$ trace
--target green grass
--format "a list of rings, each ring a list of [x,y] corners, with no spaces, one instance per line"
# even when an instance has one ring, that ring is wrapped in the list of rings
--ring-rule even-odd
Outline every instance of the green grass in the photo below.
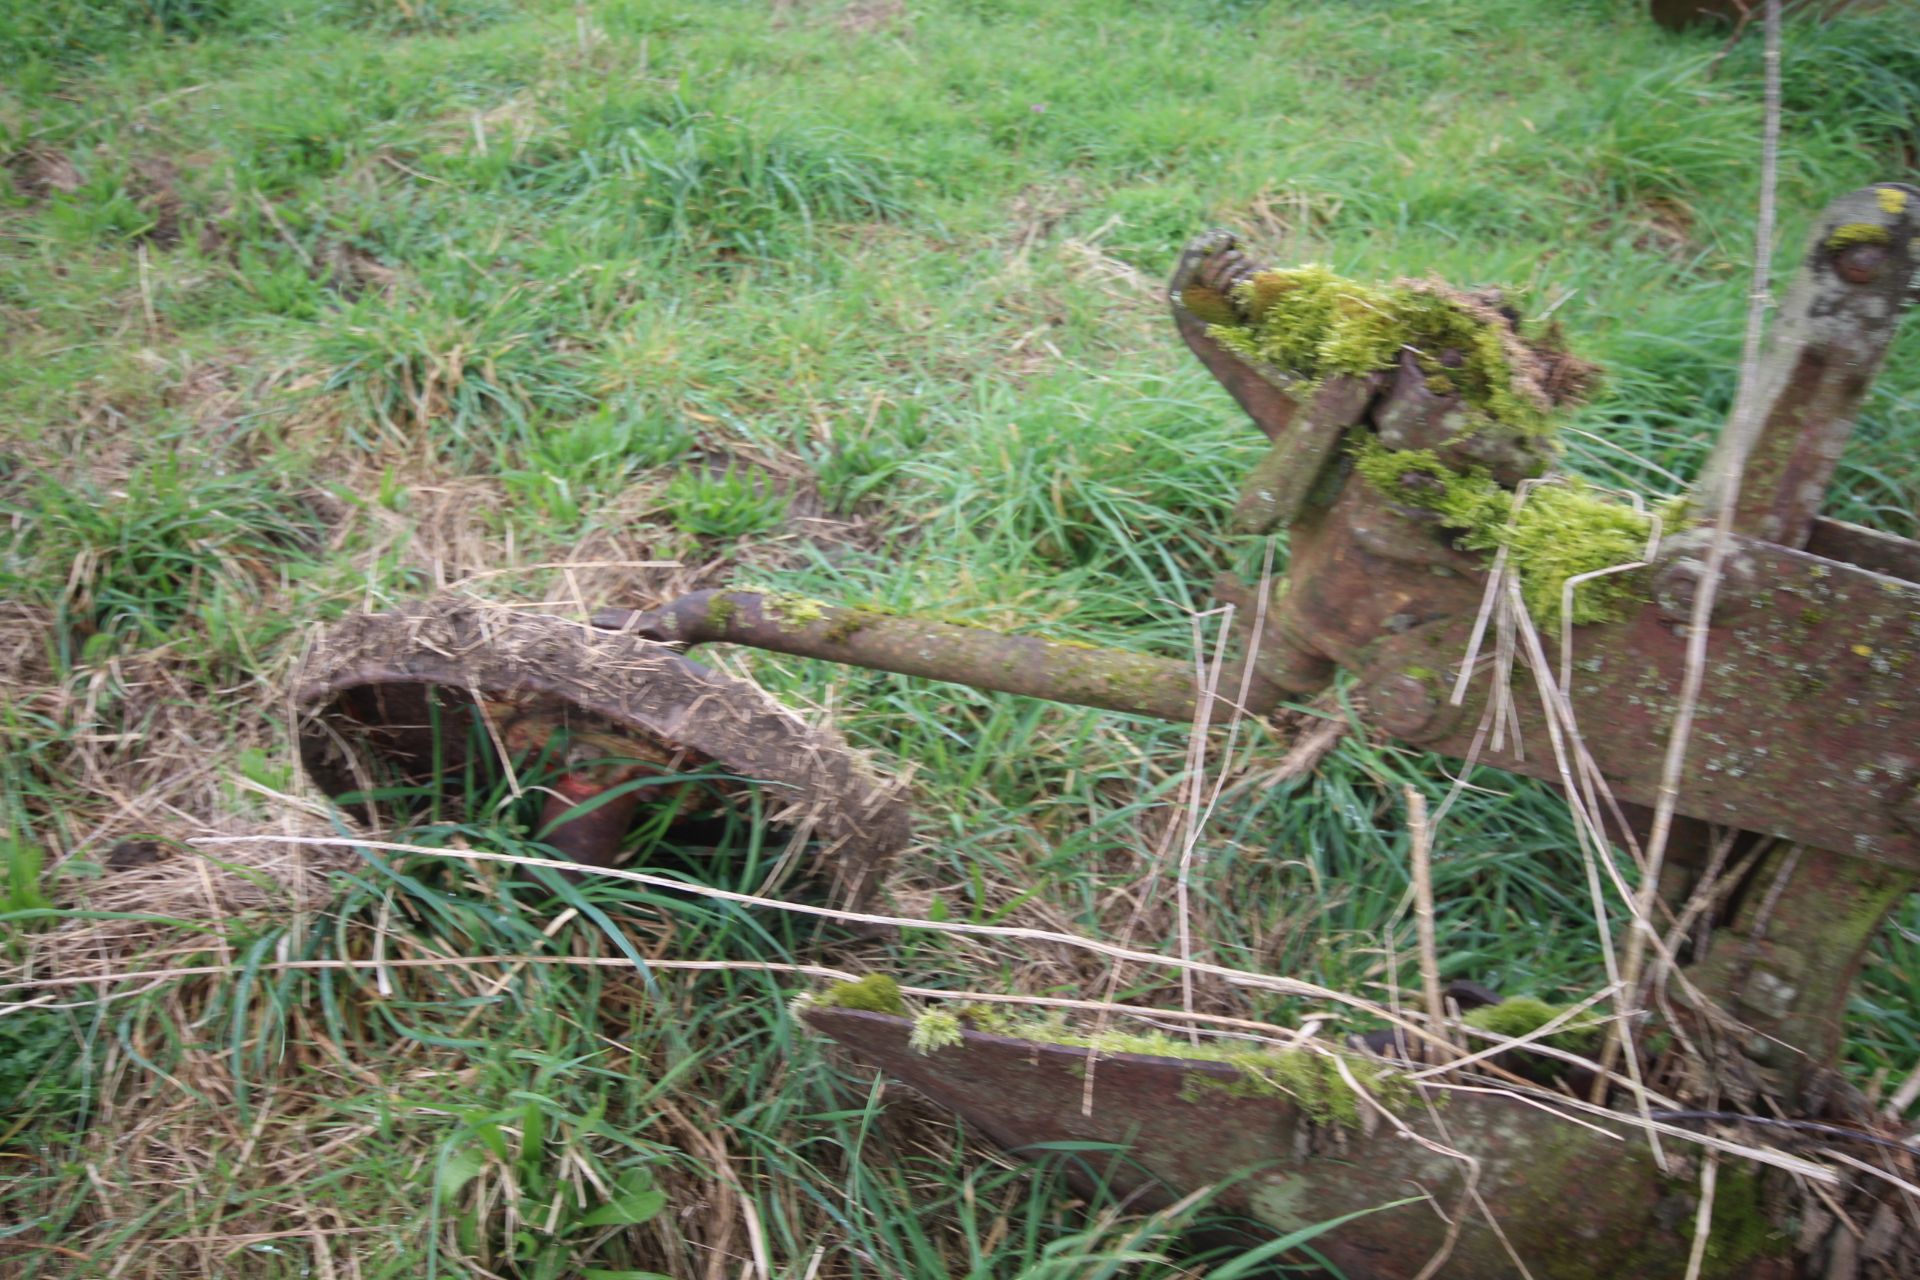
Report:
[[[1220,1224],[1204,1203],[1176,1222],[1070,1192],[1064,1174],[1126,1153],[1063,1149],[1029,1171],[829,1055],[784,1013],[804,975],[636,967],[633,957],[880,969],[925,986],[1089,993],[1107,974],[1081,961],[919,932],[885,943],[633,884],[513,880],[497,867],[413,854],[300,877],[257,845],[179,852],[144,870],[109,866],[118,839],[327,827],[288,802],[286,681],[313,624],[518,565],[678,560],[682,568],[527,570],[480,581],[495,598],[633,604],[729,582],[1184,656],[1216,571],[1257,572],[1264,549],[1225,538],[1235,486],[1263,443],[1172,335],[1158,287],[1189,234],[1226,223],[1263,255],[1373,280],[1416,275],[1515,286],[1608,375],[1571,439],[1569,464],[1598,481],[1662,495],[1697,469],[1734,392],[1760,119],[1757,48],[1658,32],[1629,1],[929,0],[901,5],[620,0],[49,0],[0,18],[0,838],[0,950],[10,975],[219,964],[232,973],[0,1007],[0,1270],[23,1275],[320,1275],[317,1251],[368,1276],[706,1275],[717,1249],[778,1276],[1191,1276],[1234,1267],[1183,1228]],[[1129,924],[1187,745],[1183,728],[766,655],[743,659],[760,682],[913,773],[922,836],[886,889],[904,913],[1074,930],[1172,948],[1164,910]],[[1444,793],[1444,762],[1383,742],[1346,738],[1308,779],[1262,783],[1284,741],[1246,730],[1193,892],[1210,959],[1369,993],[1414,982],[1402,788]],[[1486,772],[1436,835],[1442,974],[1560,1002],[1597,983],[1592,911],[1565,807],[1541,786]],[[1920,20],[1900,5],[1787,39],[1781,262],[1825,200],[1865,181],[1911,175],[1920,116]],[[1829,510],[1906,537],[1920,533],[1920,327],[1908,325],[1863,413]],[[1920,1060],[1920,915],[1907,911],[1859,985],[1849,1057],[1863,1079]],[[746,813],[696,851],[650,845],[646,864],[749,893],[765,884],[781,839]],[[497,788],[463,817],[423,812],[409,842],[537,851],[538,809]],[[527,966],[286,969],[275,964],[459,956],[544,956]],[[1211,990],[1208,1007],[1259,1017],[1299,1012],[1258,992]],[[1123,998],[1176,999],[1165,973],[1126,973]]]

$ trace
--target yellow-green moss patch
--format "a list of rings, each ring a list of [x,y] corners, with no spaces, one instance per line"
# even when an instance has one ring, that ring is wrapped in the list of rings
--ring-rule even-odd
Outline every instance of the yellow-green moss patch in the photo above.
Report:
[[[826,614],[827,606],[821,601],[805,597],[782,595],[767,595],[762,609],[773,617],[793,624],[802,625],[822,619]]]
[[[874,974],[854,981],[837,983],[830,986],[813,1001],[815,1007],[832,1007],[902,1016],[908,1012],[897,981],[892,977],[882,974]]]
[[[1468,1026],[1501,1036],[1516,1038],[1532,1033],[1566,1012],[1569,1006],[1556,1006],[1532,997],[1513,997],[1496,1004],[1477,1008],[1464,1014],[1462,1019]],[[1575,1016],[1561,1029],[1543,1038],[1542,1043],[1568,1052],[1588,1054],[1598,1046],[1600,1020],[1591,1016]]]
[[[1210,1039],[1198,1043],[1161,1032],[1138,1033],[1110,1030],[1090,1034],[1070,1028],[1060,1016],[1017,1015],[995,1006],[969,1005],[962,1012],[974,1026],[996,1034],[1111,1053],[1127,1053],[1224,1064],[1239,1072],[1231,1078],[1195,1073],[1183,1084],[1182,1099],[1199,1103],[1209,1092],[1238,1097],[1282,1097],[1315,1122],[1352,1126],[1361,1122],[1363,1103],[1342,1073],[1342,1066],[1376,1104],[1398,1114],[1416,1101],[1413,1086],[1376,1058],[1322,1044],[1310,1049],[1249,1047],[1246,1042]]]
[[[915,1018],[909,1038],[909,1047],[923,1054],[963,1043],[963,1031],[958,1015],[943,1009],[931,1009],[918,1014]]]
[[[1869,223],[1851,223],[1838,226],[1825,242],[1825,248],[1835,251],[1862,244],[1886,246],[1892,242],[1892,235],[1885,227]]]
[[[1430,378],[1442,380],[1435,389],[1455,394],[1494,421],[1529,435],[1550,434],[1552,402],[1533,380],[1521,377],[1517,364],[1525,356],[1516,336],[1492,307],[1424,282],[1369,285],[1344,278],[1319,265],[1261,272],[1237,287],[1233,297],[1246,323],[1211,324],[1208,331],[1227,348],[1311,383],[1336,374],[1363,375],[1395,367],[1403,349],[1412,352]],[[1443,363],[1441,353],[1453,352],[1459,364]]]
[[[1354,449],[1356,469],[1364,480],[1390,498],[1436,512],[1462,549],[1490,551],[1505,547],[1530,614],[1541,626],[1557,625],[1561,617],[1563,588],[1570,578],[1640,560],[1647,547],[1654,517],[1604,494],[1576,478],[1534,487],[1515,511],[1515,497],[1480,467],[1457,473],[1431,451],[1392,451],[1368,438]],[[1581,625],[1620,618],[1642,599],[1643,582],[1639,574],[1623,573],[1576,584],[1570,619]]]

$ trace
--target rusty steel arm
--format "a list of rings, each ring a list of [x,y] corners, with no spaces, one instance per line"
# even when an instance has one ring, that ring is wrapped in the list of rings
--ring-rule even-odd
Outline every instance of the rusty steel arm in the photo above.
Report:
[[[1014,635],[867,608],[842,606],[748,591],[711,590],[691,593],[648,612],[607,611],[595,616],[596,626],[631,630],[646,638],[679,645],[727,643],[1080,705],[1189,723],[1195,714],[1198,690],[1194,667],[1183,661],[1032,636]],[[1258,714],[1272,708],[1279,692],[1258,679],[1249,691],[1247,711]],[[1230,669],[1219,682],[1223,699],[1239,694],[1239,672]]]
[[[1727,489],[1737,489],[1734,529],[1790,548],[1807,546],[1828,486],[1861,405],[1888,352],[1907,305],[1915,298],[1916,242],[1920,235],[1920,188],[1884,182],[1836,199],[1822,213],[1783,305],[1760,376],[1759,412],[1727,426],[1701,474],[1698,497],[1701,511],[1716,512]]]

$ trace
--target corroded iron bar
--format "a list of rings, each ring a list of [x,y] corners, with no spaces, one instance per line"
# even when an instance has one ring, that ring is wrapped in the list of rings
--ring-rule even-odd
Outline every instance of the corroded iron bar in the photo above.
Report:
[[[1885,182],[1833,200],[1815,224],[1804,260],[1786,299],[1761,372],[1759,412],[1725,429],[1702,473],[1697,500],[1700,512],[1716,512],[1729,485],[1739,484],[1733,529],[1790,548],[1806,547],[1837,462],[1913,292],[1916,246],[1920,241],[1920,188]]]
[[[633,630],[643,637],[676,644],[729,643],[1063,702],[1186,722],[1194,717],[1197,693],[1194,669],[1183,661],[1030,636],[1014,635],[870,609],[740,591],[700,591],[642,614],[610,610],[595,617],[596,626]],[[1247,710],[1257,713],[1271,708],[1278,695],[1259,681]],[[1220,681],[1223,697],[1238,695],[1239,676],[1230,672]]]
[[[1217,230],[1196,239],[1185,251],[1175,271],[1170,293],[1176,327],[1190,348],[1268,438],[1284,443],[1300,405],[1297,399],[1273,377],[1221,346],[1207,331],[1209,323],[1239,321],[1232,299],[1232,290],[1262,268],[1239,252],[1233,234]]]

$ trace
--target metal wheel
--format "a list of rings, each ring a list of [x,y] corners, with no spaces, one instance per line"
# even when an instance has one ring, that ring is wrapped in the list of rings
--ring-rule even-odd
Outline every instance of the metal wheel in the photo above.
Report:
[[[647,777],[675,778],[703,764],[764,785],[773,821],[815,841],[815,868],[831,879],[837,901],[861,902],[909,836],[909,812],[897,784],[881,779],[831,730],[812,727],[752,684],[721,675],[682,658],[674,647],[557,618],[456,600],[438,600],[396,612],[350,618],[324,634],[306,662],[295,691],[301,761],[315,783],[370,826],[403,818],[428,795],[458,808],[471,766],[544,754],[564,767],[547,802],[548,841],[579,862],[608,865],[642,804],[687,806],[689,784],[646,786]]]

